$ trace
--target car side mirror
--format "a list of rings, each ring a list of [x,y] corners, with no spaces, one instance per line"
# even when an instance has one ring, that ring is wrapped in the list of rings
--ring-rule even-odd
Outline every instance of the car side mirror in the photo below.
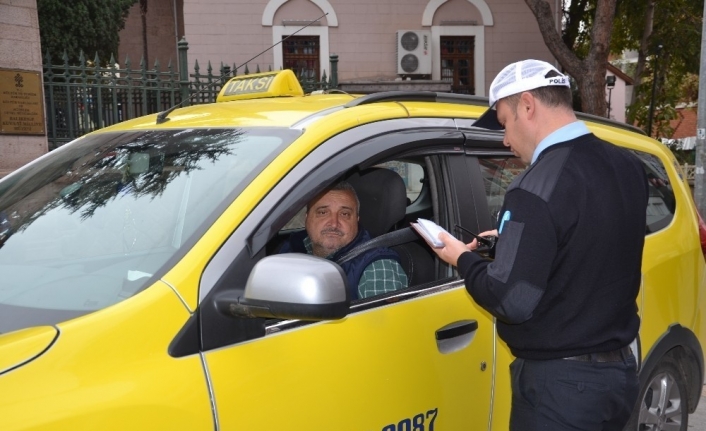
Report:
[[[216,298],[216,307],[223,313],[230,316],[309,320],[332,320],[344,318],[348,313],[350,301],[348,294],[347,278],[340,266],[328,260],[310,255],[294,253],[287,253],[264,258],[255,265],[248,278],[244,292],[239,296],[233,291],[224,292]]]

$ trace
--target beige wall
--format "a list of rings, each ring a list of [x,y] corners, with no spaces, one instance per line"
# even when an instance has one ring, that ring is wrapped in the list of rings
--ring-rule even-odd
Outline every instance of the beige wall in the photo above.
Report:
[[[189,44],[189,71],[193,70],[194,61],[198,60],[200,66],[206,66],[209,59],[214,67],[220,66],[221,61],[227,64],[237,66],[268,47],[272,44],[272,29],[261,25],[263,10],[267,2],[266,0],[247,0],[229,1],[207,0],[184,0],[184,25],[185,37]],[[260,64],[266,70],[268,65],[272,65],[272,50],[257,59],[250,65],[251,71],[255,69],[254,64]]]
[[[189,44],[189,65],[191,70],[196,59],[203,66],[209,61],[216,67],[221,62],[240,64],[273,44],[280,34],[288,34],[301,27],[293,25],[283,26],[283,21],[307,21],[317,18],[327,11],[331,13],[317,26],[313,26],[298,34],[321,34],[322,52],[339,54],[339,80],[388,80],[397,78],[396,30],[430,30],[437,41],[441,35],[476,35],[476,59],[480,77],[476,81],[477,94],[485,95],[492,79],[499,70],[510,62],[526,58],[537,58],[557,64],[544,44],[535,19],[528,7],[520,0],[237,0],[184,0],[184,32]],[[276,47],[251,62],[250,71],[256,63],[265,71],[270,64],[274,67],[281,63],[281,49]],[[434,78],[439,75],[438,52],[433,54],[436,58]],[[324,47],[324,38],[328,38],[328,46]],[[272,22],[262,23],[268,16]]]
[[[0,0],[0,69],[12,69],[42,72],[42,61],[36,1],[37,0]],[[0,177],[23,165],[48,151],[48,144],[45,136],[12,135],[0,134]]]
[[[147,17],[148,69],[152,69],[155,64],[155,60],[159,60],[160,70],[165,71],[170,61],[174,71],[178,71],[177,46],[177,38],[183,36],[183,27],[178,34],[175,28],[175,8],[179,18],[181,0],[148,0],[148,6]],[[123,68],[128,56],[131,63],[131,69],[138,69],[143,53],[142,23],[139,2],[131,7],[124,29],[119,33],[120,43],[116,59]]]

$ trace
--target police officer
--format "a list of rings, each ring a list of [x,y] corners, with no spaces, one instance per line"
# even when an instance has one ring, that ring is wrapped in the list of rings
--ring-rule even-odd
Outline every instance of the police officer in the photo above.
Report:
[[[637,337],[639,325],[636,302],[640,281],[648,196],[646,176],[640,161],[627,151],[597,138],[574,115],[568,78],[544,61],[524,60],[505,67],[492,82],[490,89],[490,108],[474,126],[505,130],[504,143],[529,167],[508,187],[497,229],[498,238],[495,261],[486,260],[474,252],[476,240],[467,245],[446,234],[439,234],[446,247],[434,250],[443,260],[457,267],[472,298],[497,318],[498,333],[516,357],[511,365],[512,393],[511,430],[622,430],[629,419],[639,392],[635,358],[628,345]]]

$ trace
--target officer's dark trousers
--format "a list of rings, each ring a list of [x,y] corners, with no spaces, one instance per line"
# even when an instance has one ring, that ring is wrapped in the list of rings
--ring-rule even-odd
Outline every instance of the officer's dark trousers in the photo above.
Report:
[[[541,361],[517,359],[511,364],[512,392],[512,406],[510,424],[510,431],[561,430],[622,430],[626,424],[638,397],[639,388],[635,358],[631,355],[616,362],[587,362],[562,359]]]

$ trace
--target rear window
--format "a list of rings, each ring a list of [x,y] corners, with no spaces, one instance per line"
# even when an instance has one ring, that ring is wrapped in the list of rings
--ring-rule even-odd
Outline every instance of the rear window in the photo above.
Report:
[[[665,168],[661,161],[655,156],[650,154],[638,151],[633,151],[642,162],[647,176],[649,189],[649,198],[647,208],[647,233],[653,233],[665,228],[672,222],[676,208],[676,199],[668,176]]]
[[[647,233],[653,233],[665,228],[672,222],[676,208],[676,201],[672,186],[664,166],[660,160],[654,155],[638,151],[632,151],[642,162],[647,176],[649,188],[649,199],[646,212]],[[496,221],[508,187],[517,175],[524,171],[525,165],[518,159],[513,157],[479,158],[481,167],[488,204],[492,220]]]

